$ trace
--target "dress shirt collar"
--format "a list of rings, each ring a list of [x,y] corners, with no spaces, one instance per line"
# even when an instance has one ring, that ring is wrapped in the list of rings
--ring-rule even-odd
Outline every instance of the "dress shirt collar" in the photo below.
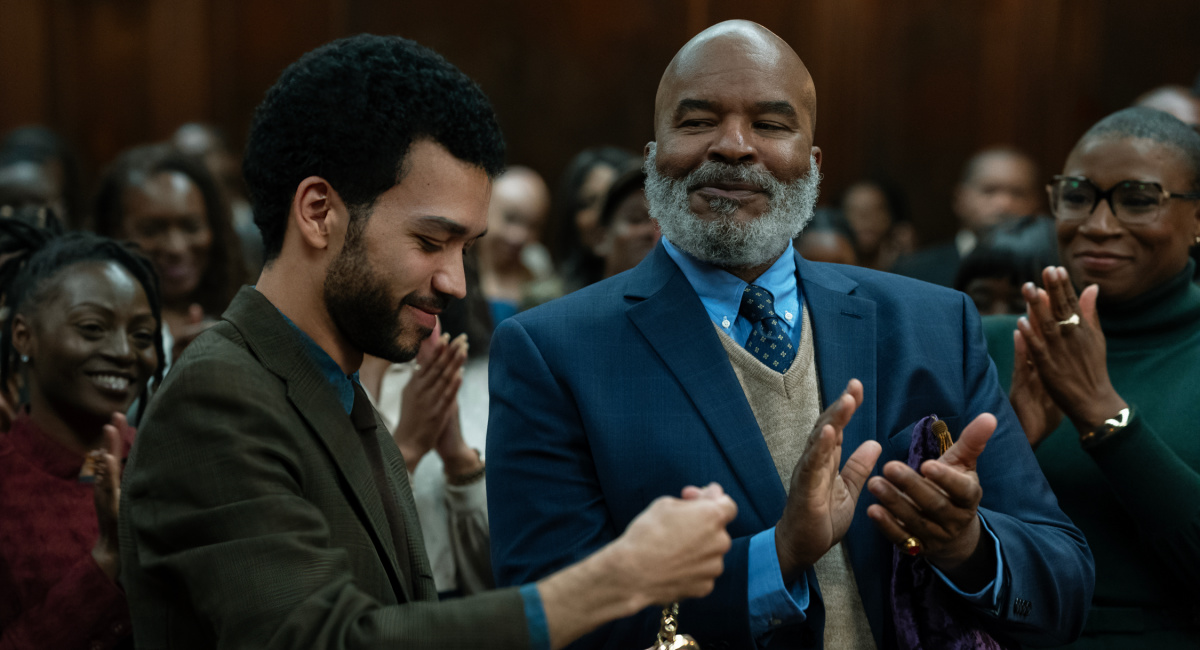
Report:
[[[346,375],[336,361],[280,310],[281,315],[286,321],[299,335],[309,356],[336,392],[339,400],[348,416],[352,412],[354,403],[354,384],[359,383],[359,375],[357,371],[350,375]]]
[[[729,272],[702,261],[675,247],[667,238],[663,237],[662,241],[665,251],[679,267],[700,298],[713,323],[731,335],[739,319],[739,310],[743,293],[748,284]],[[800,321],[801,296],[797,276],[797,269],[793,245],[789,240],[787,248],[779,257],[753,284],[766,289],[774,296],[777,313],[784,317],[779,321],[789,333]]]

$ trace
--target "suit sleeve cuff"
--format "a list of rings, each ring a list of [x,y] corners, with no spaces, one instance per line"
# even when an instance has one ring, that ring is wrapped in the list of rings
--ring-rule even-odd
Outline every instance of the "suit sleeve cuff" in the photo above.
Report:
[[[761,641],[778,627],[805,621],[805,610],[809,607],[810,597],[806,574],[789,586],[784,585],[775,545],[775,527],[752,536],[750,541],[748,557],[748,598],[751,633],[755,639]]]
[[[989,526],[982,513],[978,513],[984,530],[991,539],[994,545],[994,555],[996,559],[996,573],[992,581],[976,593],[968,593],[961,590],[941,571],[935,566],[929,565],[939,578],[955,593],[973,605],[991,611],[996,610],[999,602],[1004,572],[1003,556],[1001,552],[999,540]]]
[[[548,625],[541,598],[535,583],[530,583],[521,587],[519,591],[524,603],[524,611],[528,627],[531,650],[550,650],[550,645]]]

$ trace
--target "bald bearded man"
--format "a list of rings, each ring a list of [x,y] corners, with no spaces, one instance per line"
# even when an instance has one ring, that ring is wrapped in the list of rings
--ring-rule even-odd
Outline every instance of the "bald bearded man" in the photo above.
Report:
[[[646,197],[664,239],[644,262],[632,270],[502,323],[493,339],[488,447],[493,563],[500,584],[524,583],[568,564],[617,536],[645,504],[688,483],[718,480],[740,506],[725,572],[710,597],[682,603],[680,625],[707,649],[767,647],[897,648],[891,588],[894,546],[913,536],[956,623],[981,627],[997,637],[1040,646],[1074,639],[1082,625],[1094,578],[1093,560],[1081,534],[1057,507],[987,357],[975,308],[962,294],[870,270],[808,262],[796,254],[790,242],[812,216],[822,153],[813,143],[817,98],[810,74],[788,44],[759,25],[733,20],[710,28],[685,45],[665,71],[656,97],[655,140],[645,147]],[[905,465],[914,424],[935,412],[959,439],[940,459],[914,470]],[[637,648],[651,643],[658,617],[652,608],[580,640],[578,647]]]

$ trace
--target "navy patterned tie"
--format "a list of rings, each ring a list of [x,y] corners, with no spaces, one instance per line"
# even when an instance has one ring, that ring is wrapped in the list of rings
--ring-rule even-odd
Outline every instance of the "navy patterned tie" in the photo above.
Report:
[[[739,310],[739,314],[753,325],[753,330],[745,344],[745,349],[771,369],[785,374],[796,354],[795,348],[780,322],[774,310],[773,295],[767,290],[756,285],[749,285],[744,292]]]

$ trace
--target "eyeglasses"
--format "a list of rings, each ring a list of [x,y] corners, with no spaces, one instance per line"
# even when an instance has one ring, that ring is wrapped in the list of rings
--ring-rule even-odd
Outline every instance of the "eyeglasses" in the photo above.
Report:
[[[1107,201],[1112,214],[1123,224],[1136,226],[1149,224],[1157,219],[1163,205],[1170,199],[1200,200],[1200,192],[1186,193],[1173,193],[1166,190],[1158,183],[1129,180],[1119,182],[1107,191],[1102,191],[1086,177],[1080,177],[1056,175],[1046,187],[1050,198],[1050,210],[1059,221],[1082,221],[1093,213],[1101,201]]]

